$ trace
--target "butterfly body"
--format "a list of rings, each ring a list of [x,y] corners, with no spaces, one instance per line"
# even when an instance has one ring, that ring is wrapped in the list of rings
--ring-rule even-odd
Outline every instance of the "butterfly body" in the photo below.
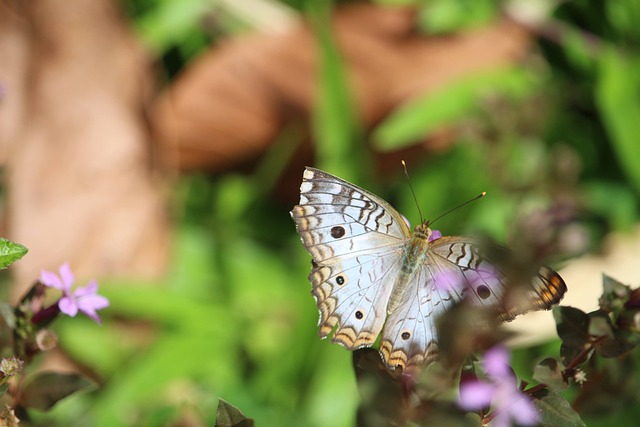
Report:
[[[391,314],[397,307],[417,271],[428,259],[429,244],[429,237],[432,233],[425,222],[416,228],[414,232],[404,245],[401,266],[399,273],[392,289],[391,296],[387,308],[387,314]]]
[[[382,334],[379,350],[387,366],[392,369],[399,366],[408,371],[431,361],[437,356],[437,337],[435,319],[455,303],[467,297],[475,305],[502,308],[502,320],[510,320],[516,315],[532,309],[546,309],[561,299],[567,288],[559,275],[547,267],[543,267],[532,282],[526,306],[504,306],[506,287],[503,272],[480,253],[478,244],[470,238],[451,236],[434,239],[427,221],[417,226],[412,233],[402,216],[389,204],[374,194],[332,175],[314,168],[306,168],[300,190],[300,203],[290,212],[303,244],[312,256],[313,267],[309,277],[320,314],[319,333],[324,339],[333,333],[332,340],[351,350],[373,345],[378,336]]]

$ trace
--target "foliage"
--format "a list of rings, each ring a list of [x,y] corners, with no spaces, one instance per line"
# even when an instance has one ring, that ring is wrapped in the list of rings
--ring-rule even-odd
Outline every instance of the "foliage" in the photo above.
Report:
[[[56,335],[46,328],[61,312],[57,305],[45,306],[46,286],[41,281],[37,281],[14,308],[5,302],[0,307],[0,356],[0,399],[4,407],[0,414],[0,424],[5,425],[16,425],[19,421],[28,422],[27,409],[48,410],[60,401],[71,394],[93,388],[94,382],[80,374],[72,373],[68,374],[44,371],[34,372],[31,365],[39,354],[50,350],[56,346]],[[3,238],[0,242],[0,248],[2,268],[6,268],[27,253],[26,247]]]
[[[245,422],[239,411],[260,425],[368,425],[388,425],[389,419],[413,420],[414,425],[477,425],[492,412],[464,413],[455,401],[459,369],[433,364],[416,384],[407,384],[382,367],[376,350],[362,349],[353,354],[316,338],[317,313],[306,279],[310,266],[287,213],[291,206],[272,198],[271,190],[285,166],[279,155],[292,152],[285,137],[251,177],[229,173],[215,178],[196,175],[183,178],[174,195],[179,222],[170,276],[161,283],[110,282],[105,293],[113,303],[101,329],[85,319],[58,319],[55,325],[62,348],[100,383],[100,388],[64,398],[47,412],[28,410],[34,425],[166,426],[191,418],[212,426],[226,410],[230,423]],[[320,165],[382,195],[415,221],[415,202],[400,171],[385,182],[374,171],[371,150],[393,150],[422,141],[443,125],[460,129],[455,146],[424,161],[408,161],[412,183],[425,214],[430,218],[485,190],[489,197],[439,220],[438,227],[447,234],[480,233],[525,253],[525,261],[566,258],[598,247],[606,232],[629,229],[638,222],[640,144],[634,142],[640,111],[638,95],[638,7],[634,1],[559,2],[538,29],[537,56],[523,65],[454,82],[395,110],[370,133],[371,147],[352,110],[342,61],[326,28],[326,11],[314,9],[310,0],[289,0],[302,13],[312,13],[322,64],[313,126]],[[520,389],[541,409],[543,425],[632,425],[637,419],[640,384],[638,344],[638,291],[606,277],[599,310],[588,313],[567,306],[554,310],[561,347],[547,346],[536,364],[515,363],[533,358],[534,348],[515,351],[513,366],[518,378],[533,378],[535,385],[520,381]],[[207,2],[130,1],[136,27],[162,60],[169,78],[212,42],[241,27],[234,17],[216,15],[212,27]],[[419,15],[420,28],[431,33],[450,33],[486,22],[499,15],[502,2],[454,0],[429,3]],[[485,375],[468,353],[487,349],[506,338],[501,333],[481,335],[477,328],[459,326],[484,315],[458,307],[440,321],[457,330],[459,341],[442,343],[447,359],[460,363],[463,378]],[[65,388],[85,388],[84,379],[42,376],[26,383],[28,405],[43,410],[66,394]],[[3,344],[27,313],[3,306]],[[24,302],[40,296],[36,287]],[[24,343],[34,340],[31,335],[18,338]]]

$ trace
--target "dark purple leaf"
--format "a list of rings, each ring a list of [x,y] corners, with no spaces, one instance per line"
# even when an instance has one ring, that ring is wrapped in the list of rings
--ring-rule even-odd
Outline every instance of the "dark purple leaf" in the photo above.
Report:
[[[558,335],[564,344],[571,347],[582,347],[585,343],[589,341],[589,335],[588,331],[590,319],[588,315],[577,308],[565,306],[559,306],[553,308],[553,315],[556,322],[556,327]]]
[[[567,400],[559,394],[549,389],[543,389],[532,394],[534,404],[538,410],[540,417],[540,425],[551,427],[584,427],[586,426],[576,411],[571,406]]]
[[[537,381],[545,384],[554,391],[558,391],[565,390],[568,386],[568,382],[564,379],[563,374],[564,366],[558,360],[551,358],[546,358],[537,364],[534,369],[533,378]]]

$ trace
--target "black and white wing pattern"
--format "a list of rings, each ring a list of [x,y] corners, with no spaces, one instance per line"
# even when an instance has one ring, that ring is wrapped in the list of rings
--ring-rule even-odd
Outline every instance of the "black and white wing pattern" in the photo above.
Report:
[[[394,281],[401,264],[404,242],[412,235],[403,218],[382,199],[367,191],[329,174],[313,168],[306,168],[300,190],[300,202],[291,212],[302,242],[313,258],[313,268],[309,278],[312,284],[312,293],[320,310],[319,333],[324,339],[334,331],[333,340],[351,350],[372,345],[382,329],[386,316],[386,309]]]
[[[431,232],[426,221],[412,233],[402,216],[389,204],[377,196],[344,180],[314,168],[305,168],[300,191],[300,203],[290,212],[302,242],[312,257],[313,268],[309,277],[320,314],[319,335],[324,338],[332,334],[332,340],[351,350],[372,345],[381,334],[380,352],[389,369],[399,367],[411,371],[437,358],[438,333],[435,319],[463,297],[473,304],[497,309],[502,320],[510,320],[517,315],[531,310],[546,309],[559,302],[566,291],[566,285],[560,276],[549,267],[541,267],[526,291],[526,297],[513,304],[505,300],[508,281],[498,262],[489,261],[482,255],[477,243],[466,237],[442,237],[431,241]]]
[[[470,238],[448,236],[430,242],[427,260],[417,271],[407,288],[396,310],[389,314],[382,333],[380,349],[383,359],[390,368],[401,367],[407,370],[413,370],[434,360],[438,354],[437,342],[438,336],[435,319],[455,303],[465,298],[475,305],[497,309],[502,321],[512,320],[516,316],[532,310],[548,309],[560,301],[567,289],[563,280],[555,271],[545,266],[541,267],[526,290],[526,298],[519,299],[512,304],[505,304],[508,280],[497,262],[490,262],[481,254],[480,245]]]

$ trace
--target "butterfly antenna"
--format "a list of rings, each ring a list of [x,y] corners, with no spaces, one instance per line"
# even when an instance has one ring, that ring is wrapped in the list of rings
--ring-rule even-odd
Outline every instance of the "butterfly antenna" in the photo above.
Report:
[[[411,192],[418,210],[420,217],[420,223],[423,223],[424,221],[416,195],[411,182],[410,176],[409,176],[406,164],[404,160],[401,160],[405,175],[407,178]]]
[[[485,196],[487,192],[482,192],[482,193],[475,197],[461,204],[450,209],[444,213],[440,215],[433,220],[429,222],[429,226],[436,222],[437,220],[454,211],[472,202]]]

